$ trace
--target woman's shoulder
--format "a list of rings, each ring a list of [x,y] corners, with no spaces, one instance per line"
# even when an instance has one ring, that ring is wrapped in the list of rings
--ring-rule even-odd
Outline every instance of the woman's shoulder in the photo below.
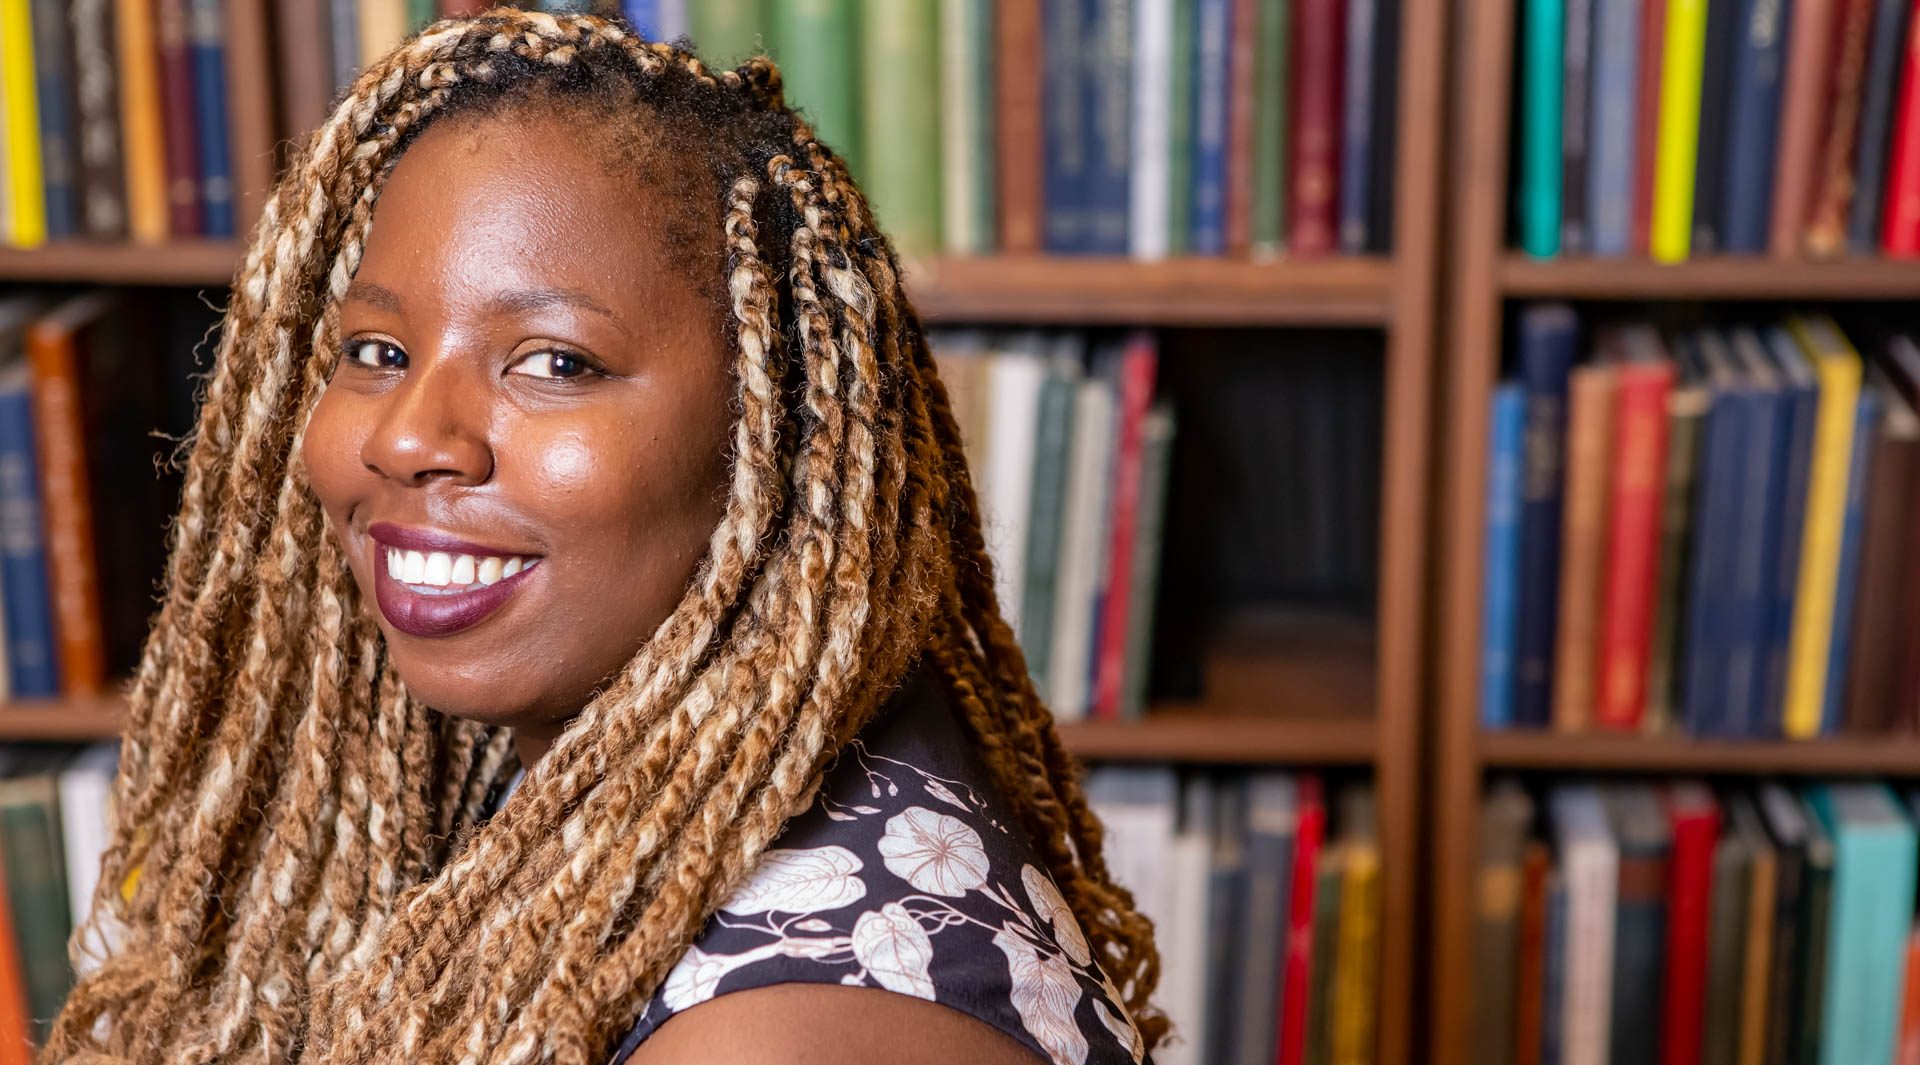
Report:
[[[791,821],[748,880],[728,899],[665,979],[613,1060],[621,1062],[668,1018],[723,994],[785,983],[818,983],[876,988],[942,1004],[992,1025],[1050,1062],[1078,1065],[1139,1065],[1141,1039],[1051,876],[956,719],[941,684],[924,668],[917,671],[832,765],[814,805]]]

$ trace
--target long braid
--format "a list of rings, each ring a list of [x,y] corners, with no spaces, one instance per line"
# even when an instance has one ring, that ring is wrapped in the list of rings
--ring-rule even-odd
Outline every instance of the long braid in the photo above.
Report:
[[[1100,831],[998,609],[957,431],[917,318],[900,293],[900,262],[842,163],[785,104],[778,70],[762,56],[722,72],[612,20],[500,10],[431,27],[361,73],[274,192],[241,267],[193,444],[163,602],[133,686],[132,730],[115,792],[120,811],[90,927],[113,925],[119,944],[74,990],[43,1056],[50,1062],[597,1062],[622,1033],[718,903],[750,873],[789,819],[813,802],[831,760],[897,687],[916,656],[926,657],[1128,1004],[1150,1049],[1166,1030],[1147,1002],[1158,974],[1150,927],[1100,860]],[[722,516],[686,597],[560,736],[498,813],[482,822],[483,807],[514,765],[508,732],[434,716],[401,685],[296,459],[303,427],[339,349],[337,304],[358,267],[378,193],[412,137],[441,115],[584,87],[626,94],[639,108],[720,147],[706,160],[721,217],[726,323],[735,352],[732,475]]]

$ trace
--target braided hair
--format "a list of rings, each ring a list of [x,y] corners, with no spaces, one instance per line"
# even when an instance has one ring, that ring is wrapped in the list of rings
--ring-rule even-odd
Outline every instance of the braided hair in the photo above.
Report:
[[[238,274],[188,457],[161,606],[136,673],[101,887],[72,947],[87,963],[40,1056],[43,1062],[164,1064],[183,1062],[602,1062],[713,912],[816,793],[832,757],[869,721],[917,658],[932,668],[1152,1049],[1168,1029],[1148,1000],[1159,978],[1151,925],[1105,868],[1100,827],[994,598],[992,571],[954,417],[892,249],[841,161],[783,101],[779,72],[764,56],[715,72],[682,47],[644,40],[617,19],[501,10],[433,25],[363,71],[272,192]],[[701,178],[721,207],[714,291],[732,341],[736,415],[724,515],[681,603],[565,730],[495,816],[483,814],[516,763],[508,729],[442,716],[408,696],[298,459],[308,417],[340,353],[337,306],[357,268],[378,192],[409,140],[438,115],[608,84],[622,86],[646,114],[712,145]]]

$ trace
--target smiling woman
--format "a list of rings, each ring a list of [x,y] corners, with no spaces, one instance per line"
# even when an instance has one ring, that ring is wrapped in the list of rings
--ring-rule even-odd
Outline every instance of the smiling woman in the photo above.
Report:
[[[54,1025],[45,1060],[81,1062],[690,1062],[821,1061],[1139,1063],[1164,1036],[1151,927],[1104,867],[1100,828],[999,610],[957,429],[891,248],[842,164],[783,101],[778,73],[763,57],[723,72],[613,20],[500,10],[433,26],[363,73],[273,193],[237,281],[189,461],[166,589],[138,674],[117,792],[118,824],[82,944],[108,943]]]

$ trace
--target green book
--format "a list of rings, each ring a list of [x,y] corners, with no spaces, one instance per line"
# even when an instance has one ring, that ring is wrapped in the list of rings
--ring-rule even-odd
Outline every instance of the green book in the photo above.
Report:
[[[55,777],[49,772],[10,778],[0,782],[0,860],[4,860],[7,904],[11,912],[35,1043],[44,1043],[53,1017],[57,1014],[72,983],[66,946],[71,926]]]
[[[1193,148],[1192,144],[1195,68],[1195,0],[1174,0],[1169,145],[1168,194],[1169,198],[1168,255],[1177,257],[1186,253],[1189,245]]]
[[[437,19],[436,6],[434,0],[407,0],[407,16],[410,32],[416,32]]]
[[[1033,481],[1031,492],[1020,631],[1028,637],[1023,641],[1029,672],[1043,686],[1049,674],[1068,481],[1068,461],[1073,429],[1073,412],[1082,374],[1080,362],[1083,334],[1068,331],[1054,338],[1037,406]]]
[[[996,245],[995,192],[994,53],[992,0],[940,0],[940,35],[941,123],[943,164],[943,232],[946,252],[975,256],[991,252]]]
[[[1315,874],[1315,888],[1307,1003],[1307,1029],[1304,1045],[1304,1065],[1333,1065],[1332,1004],[1336,966],[1345,851],[1335,846],[1323,848]]]
[[[1131,603],[1128,613],[1120,712],[1122,719],[1137,719],[1144,714],[1152,653],[1152,633],[1159,578],[1159,568],[1175,422],[1172,407],[1164,401],[1154,406],[1143,420],[1140,484],[1137,502],[1136,537],[1129,578],[1131,585]]]
[[[1255,99],[1252,152],[1251,244],[1255,255],[1274,255],[1284,250],[1285,217],[1288,171],[1287,166],[1289,12],[1288,0],[1259,0],[1257,34],[1255,46]]]
[[[861,32],[864,123],[861,142],[867,147],[862,180],[877,219],[902,254],[911,257],[933,254],[941,249],[941,158],[938,77],[938,6],[930,2],[863,3]]]
[[[759,0],[698,0],[688,5],[688,15],[692,39],[703,61],[713,67],[733,67],[760,49],[760,35],[767,26]]]
[[[858,14],[855,0],[780,0],[772,5],[770,51],[782,71],[786,100],[811,122],[819,138],[845,161],[858,177],[860,116],[858,76]]]
[[[1690,564],[1696,481],[1702,426],[1710,399],[1697,379],[1680,380],[1669,396],[1669,448],[1660,527],[1658,575],[1646,689],[1645,731],[1661,735],[1675,731],[1679,701],[1678,663],[1684,661],[1686,587]]]

